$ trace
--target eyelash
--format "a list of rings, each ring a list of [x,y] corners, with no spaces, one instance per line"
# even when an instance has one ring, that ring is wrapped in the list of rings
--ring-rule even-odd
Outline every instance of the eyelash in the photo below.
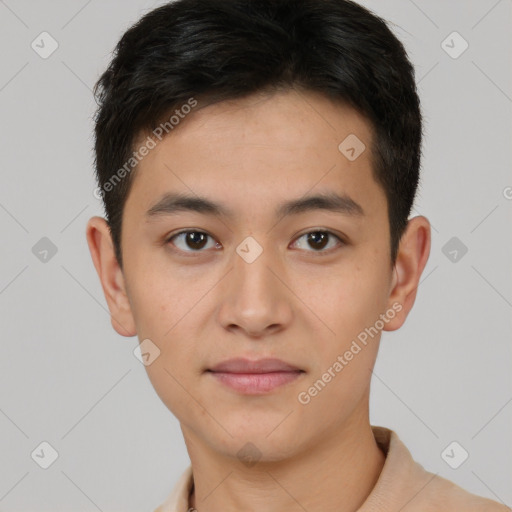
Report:
[[[340,245],[336,247],[326,250],[321,250],[317,251],[313,250],[309,251],[305,251],[312,253],[316,256],[322,256],[330,254],[334,251],[340,248],[344,245],[346,245],[346,243],[342,238],[331,231],[319,229],[315,229],[304,233],[299,236],[296,240],[299,240],[307,235],[315,233],[316,234],[320,233],[322,234],[326,234],[337,239]],[[181,235],[190,233],[203,234],[212,238],[209,234],[203,231],[199,230],[191,229],[179,231],[168,237],[165,241],[166,244],[173,242],[171,241]],[[179,252],[188,256],[193,256],[194,254],[198,254],[206,251],[202,250],[196,250],[184,251],[180,249],[175,249]]]

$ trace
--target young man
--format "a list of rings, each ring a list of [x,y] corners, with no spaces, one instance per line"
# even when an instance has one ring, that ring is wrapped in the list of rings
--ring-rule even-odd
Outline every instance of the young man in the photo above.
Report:
[[[111,314],[113,328],[123,336],[138,336],[150,381],[163,402],[179,420],[191,463],[159,511],[338,511],[503,511],[509,508],[469,493],[418,465],[393,430],[369,424],[370,381],[382,331],[399,329],[413,306],[419,281],[430,252],[430,222],[421,215],[408,220],[418,184],[422,127],[413,69],[402,46],[382,20],[355,3],[341,0],[180,0],[150,11],[121,38],[110,66],[95,87],[99,105],[96,120],[96,172],[107,218],[93,217],[87,225],[87,239]]]

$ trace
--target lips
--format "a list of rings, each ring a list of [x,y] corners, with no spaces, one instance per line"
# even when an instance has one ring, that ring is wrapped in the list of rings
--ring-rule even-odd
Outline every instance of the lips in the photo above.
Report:
[[[257,374],[277,372],[293,372],[302,371],[297,367],[287,363],[279,359],[272,358],[268,358],[256,360],[253,361],[245,358],[236,358],[221,362],[207,371],[228,373],[251,374]]]
[[[278,359],[270,358],[262,359],[253,361],[245,358],[237,358],[225,361],[218,364],[212,368],[207,370],[219,383],[230,388],[236,392],[248,395],[259,395],[267,393],[286,384],[291,383],[306,372],[295,366]]]

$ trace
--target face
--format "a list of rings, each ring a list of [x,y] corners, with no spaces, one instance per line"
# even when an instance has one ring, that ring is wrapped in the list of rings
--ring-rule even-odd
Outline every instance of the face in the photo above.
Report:
[[[157,394],[180,421],[186,440],[233,457],[249,440],[271,461],[308,449],[367,417],[369,387],[382,329],[391,330],[399,328],[412,304],[419,276],[428,256],[428,236],[421,251],[405,250],[398,259],[399,269],[391,269],[386,195],[371,175],[371,127],[354,109],[332,103],[321,95],[290,91],[207,106],[190,114],[140,162],[124,209],[122,237],[123,271],[118,271],[119,298],[109,300],[109,307],[124,326],[120,333],[150,340],[160,353],[146,369]],[[232,357],[254,361],[273,357],[291,366],[273,374],[243,375],[211,370]],[[173,193],[197,200],[172,203]],[[338,147],[350,135],[352,144]],[[317,201],[304,201],[319,196]]]

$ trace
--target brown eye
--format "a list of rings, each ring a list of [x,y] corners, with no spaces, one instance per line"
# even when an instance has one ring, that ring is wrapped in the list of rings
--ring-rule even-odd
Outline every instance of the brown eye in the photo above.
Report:
[[[330,249],[334,249],[338,246],[343,245],[343,242],[340,237],[329,231],[315,230],[317,231],[311,231],[302,235],[297,240],[305,239],[307,246],[314,250],[310,250],[306,249],[310,252],[314,252],[325,253],[330,252]],[[339,243],[332,245],[327,250],[323,250],[327,247],[331,240],[337,241]]]
[[[204,232],[192,230],[185,230],[187,231],[182,231],[170,237],[167,241],[177,247],[180,251],[187,252],[204,252],[201,250],[207,247],[209,237],[213,241],[212,237]],[[219,245],[214,243],[213,247]]]
[[[329,235],[324,232],[315,232],[307,234],[307,241],[310,245],[312,247],[316,250],[322,250],[326,246],[328,241]]]

